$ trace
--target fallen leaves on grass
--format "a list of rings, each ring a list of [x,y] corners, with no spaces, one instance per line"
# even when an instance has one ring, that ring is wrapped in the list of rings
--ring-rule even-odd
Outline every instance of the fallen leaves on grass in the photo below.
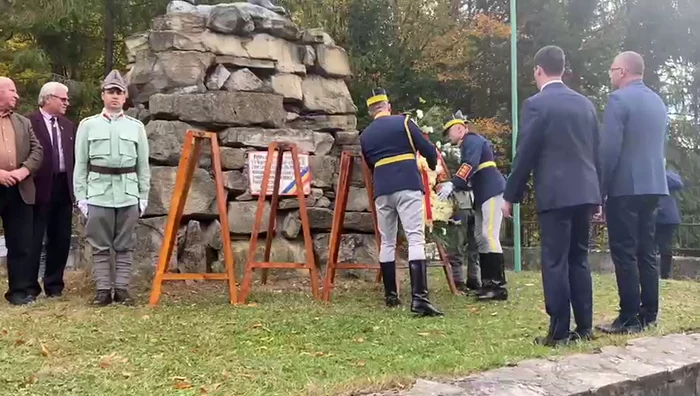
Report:
[[[101,357],[98,366],[103,369],[109,368],[111,366],[115,363],[125,363],[129,360],[128,359],[120,356],[115,352],[110,353],[112,354],[106,355]]]
[[[51,356],[51,353],[47,346],[42,342],[40,342],[40,347],[41,355],[47,358]]]
[[[222,386],[222,383],[216,383],[206,386],[204,386],[204,385],[200,387],[200,394],[208,394],[217,390]]]
[[[173,387],[176,389],[180,389],[180,390],[184,389],[188,389],[192,387],[192,384],[188,381],[186,377],[175,376],[177,377],[173,377],[173,382],[174,380]]]

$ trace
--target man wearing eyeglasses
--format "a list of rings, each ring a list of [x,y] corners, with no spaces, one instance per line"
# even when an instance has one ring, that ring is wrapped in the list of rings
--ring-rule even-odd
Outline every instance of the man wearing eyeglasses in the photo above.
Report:
[[[33,274],[31,292],[35,298],[42,292],[38,280],[40,261],[43,245],[46,239],[46,259],[43,280],[43,290],[47,297],[58,297],[62,295],[64,287],[63,277],[70,248],[72,229],[72,211],[74,199],[72,189],[73,181],[75,124],[68,120],[65,115],[69,102],[68,87],[58,82],[48,82],[41,88],[38,100],[39,109],[27,116],[43,149],[44,155],[41,165],[35,176],[36,192],[36,203],[34,207],[31,268]]]

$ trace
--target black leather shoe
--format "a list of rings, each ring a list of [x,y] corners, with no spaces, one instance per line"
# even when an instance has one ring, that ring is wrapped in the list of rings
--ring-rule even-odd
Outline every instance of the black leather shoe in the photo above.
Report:
[[[574,342],[580,342],[589,341],[593,340],[593,333],[591,329],[585,330],[576,330],[569,333],[569,341]]]
[[[104,306],[108,305],[112,303],[112,297],[111,290],[97,290],[95,297],[91,303],[91,305],[96,306]]]
[[[507,289],[500,287],[493,287],[495,288],[485,289],[483,293],[477,296],[478,301],[506,301],[508,298],[508,293]]]
[[[455,282],[455,285],[458,291],[462,293],[467,295],[469,294],[470,290],[465,282]]]
[[[555,339],[550,335],[542,337],[535,337],[534,344],[543,346],[552,347],[567,346],[570,342],[570,338],[568,337],[561,339]]]
[[[637,318],[624,322],[618,317],[609,325],[600,325],[596,326],[596,329],[603,332],[607,334],[633,334],[642,332],[642,327]]]
[[[469,279],[466,281],[466,285],[467,289],[476,291],[480,289],[481,287],[481,282],[477,279]]]
[[[432,305],[428,298],[427,275],[427,268],[425,260],[413,260],[409,262],[409,269],[411,282],[412,294],[411,311],[421,316],[442,316],[443,314]]]
[[[398,296],[396,282],[396,266],[395,261],[390,262],[380,263],[380,267],[381,271],[385,294],[385,303],[387,307],[394,307],[399,306],[401,302]]]
[[[7,298],[6,298],[11,305],[19,306],[28,305],[33,303],[37,300],[36,299],[33,295],[26,295],[28,296],[20,297],[15,296]]]
[[[126,289],[115,289],[114,294],[114,302],[120,304],[129,306],[134,305],[134,301],[132,297],[131,297]]]

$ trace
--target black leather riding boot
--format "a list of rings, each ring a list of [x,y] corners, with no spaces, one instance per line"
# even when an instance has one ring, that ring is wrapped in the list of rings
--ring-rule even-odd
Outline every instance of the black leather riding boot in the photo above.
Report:
[[[427,273],[427,266],[425,260],[413,260],[409,262],[409,266],[412,294],[411,311],[421,316],[440,316],[444,314],[436,309],[430,302],[428,298]]]
[[[504,258],[502,253],[491,253],[484,255],[488,262],[489,272],[489,277],[488,281],[490,285],[489,289],[485,289],[483,293],[478,296],[479,300],[507,300],[508,296],[508,292],[505,286],[507,284],[505,274],[505,267]]]
[[[391,261],[393,262],[380,263],[380,265],[385,294],[385,302],[388,307],[394,307],[400,305],[401,303],[399,299],[397,291],[396,278],[396,266],[395,261]]]
[[[476,293],[476,296],[479,297],[485,294],[493,287],[492,283],[493,275],[493,265],[490,258],[489,254],[479,253],[479,260],[481,272],[481,284],[479,288]]]

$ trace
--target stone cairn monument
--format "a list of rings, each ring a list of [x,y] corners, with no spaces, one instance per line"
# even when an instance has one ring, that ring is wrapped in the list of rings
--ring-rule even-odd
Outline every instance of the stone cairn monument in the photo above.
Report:
[[[195,172],[170,269],[179,272],[223,272],[223,243],[231,243],[239,281],[245,264],[257,203],[249,188],[247,152],[264,150],[273,141],[293,141],[308,155],[312,178],[311,191],[306,200],[318,266],[325,266],[337,183],[339,155],[343,149],[359,147],[354,105],[345,82],[351,75],[347,55],[326,33],[317,29],[301,30],[286,17],[261,6],[244,2],[211,6],[172,0],[165,15],[155,18],[150,31],[129,37],[126,42],[130,64],[127,76],[132,106],[127,113],[145,122],[149,142],[152,182],[148,208],[136,230],[135,277],[149,282],[158,259],[185,134],[188,129],[218,132],[221,149],[221,159],[228,199],[228,216],[231,234],[230,240],[221,241],[209,147],[204,145],[199,167]],[[355,166],[340,254],[341,261],[375,262],[377,253],[373,233],[373,224],[359,166]],[[301,262],[306,260],[296,197],[281,199],[271,260]],[[261,229],[266,231],[269,212],[269,200]],[[261,253],[265,245],[262,240],[258,247]]]

